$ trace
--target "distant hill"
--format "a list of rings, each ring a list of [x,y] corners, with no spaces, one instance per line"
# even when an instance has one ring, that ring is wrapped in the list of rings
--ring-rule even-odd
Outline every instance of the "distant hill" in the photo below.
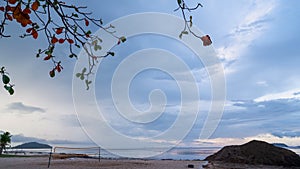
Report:
[[[226,146],[216,153],[210,156],[209,156],[204,160],[209,161],[220,161],[228,163],[233,163],[252,164],[257,165],[261,164],[264,165],[287,166],[287,167],[294,166],[300,166],[300,156],[293,152],[289,150],[279,147],[273,145],[266,142],[254,140],[242,145]]]
[[[285,148],[298,149],[300,149],[300,146],[290,146],[283,143],[273,143],[274,146]]]
[[[289,146],[283,143],[273,143],[272,145],[279,147],[288,148]]]
[[[52,147],[50,145],[38,143],[36,142],[28,142],[30,143],[26,143],[13,147],[13,149],[51,149]]]

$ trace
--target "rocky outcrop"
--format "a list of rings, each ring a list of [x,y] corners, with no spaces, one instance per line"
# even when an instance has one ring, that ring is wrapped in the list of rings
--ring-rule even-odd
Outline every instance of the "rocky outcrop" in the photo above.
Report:
[[[238,163],[258,165],[260,164],[264,165],[287,166],[300,166],[300,156],[293,152],[289,150],[275,146],[266,142],[254,140],[242,145],[226,146],[216,153],[210,156],[209,156],[204,160],[209,161],[220,161],[230,163]]]

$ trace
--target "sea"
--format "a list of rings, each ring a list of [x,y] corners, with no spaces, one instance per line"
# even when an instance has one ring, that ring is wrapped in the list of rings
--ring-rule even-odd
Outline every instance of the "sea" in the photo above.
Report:
[[[204,160],[208,156],[213,154],[221,149],[223,147],[175,147],[165,152],[163,148],[140,149],[113,149],[113,152],[117,151],[117,152],[129,154],[135,154],[137,158],[146,154],[144,153],[155,154],[159,154],[145,159],[162,160]],[[115,159],[128,159],[128,157],[124,157],[113,154],[111,150],[107,150],[100,148],[96,147],[90,148],[86,147],[86,148],[81,147],[79,148],[75,148],[70,146],[63,148],[59,146],[55,149],[23,149],[25,150],[20,149],[16,150],[17,149],[9,149],[7,150],[9,154],[26,155],[31,155],[29,156],[38,155],[49,155],[50,153],[63,154],[85,154],[92,158],[99,158],[99,151],[100,153],[100,158]],[[300,155],[300,148],[288,148],[299,155]]]
[[[59,146],[52,150],[50,149],[9,149],[6,151],[10,154],[25,155],[31,155],[29,156],[38,155],[49,155],[50,153],[61,154],[86,154],[90,157],[95,158],[99,158],[99,151],[100,153],[100,158],[117,159],[121,159],[123,158],[128,159],[128,157],[122,157],[110,152],[118,152],[121,154],[125,153],[126,154],[135,154],[137,158],[142,157],[148,154],[159,154],[155,156],[148,157],[145,159],[162,160],[202,160],[221,149],[221,147],[176,147],[169,150],[165,152],[165,149],[161,148],[135,149],[117,149],[109,150],[96,147],[85,148],[81,147],[75,148],[76,147],[71,148],[71,146],[65,147]]]

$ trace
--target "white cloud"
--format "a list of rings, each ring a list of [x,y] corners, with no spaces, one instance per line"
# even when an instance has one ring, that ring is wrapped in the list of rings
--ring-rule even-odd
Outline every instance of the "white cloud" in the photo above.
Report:
[[[12,102],[14,103],[10,103],[7,107],[8,111],[16,112],[21,113],[31,113],[36,112],[45,113],[46,111],[45,109],[38,107],[26,105],[24,103],[20,102]]]
[[[249,45],[256,39],[260,37],[260,36],[268,27],[268,17],[276,5],[275,1],[262,1],[256,0],[252,6],[254,6],[249,9],[249,13],[244,17],[246,18],[239,23],[236,27],[229,32],[228,40],[227,44],[216,49],[219,57],[225,61],[225,64],[229,64],[233,61],[237,60],[244,52]],[[234,70],[229,69],[226,73],[234,72]],[[228,66],[225,68],[228,69]]]
[[[263,133],[265,134],[259,134],[259,135],[242,138],[223,138],[205,139],[198,139],[194,140],[194,145],[208,145],[213,146],[211,145],[218,146],[225,146],[230,144],[231,145],[238,145],[246,143],[252,140],[258,140],[265,141],[269,143],[283,143],[288,145],[289,146],[299,146],[300,138],[300,137],[290,137],[286,136],[282,137],[274,136],[273,134],[267,133]]]
[[[268,94],[257,98],[253,101],[257,102],[268,101],[282,99],[299,99],[300,101],[300,94],[299,96],[300,89],[294,89],[290,90],[282,92]]]
[[[265,87],[269,86],[267,82],[265,81],[260,81],[256,82],[256,85],[260,86]]]

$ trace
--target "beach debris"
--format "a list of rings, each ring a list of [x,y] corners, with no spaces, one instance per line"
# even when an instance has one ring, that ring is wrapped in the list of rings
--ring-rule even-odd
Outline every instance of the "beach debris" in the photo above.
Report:
[[[188,166],[186,167],[190,168],[194,168],[194,165],[192,164],[188,164]]]

